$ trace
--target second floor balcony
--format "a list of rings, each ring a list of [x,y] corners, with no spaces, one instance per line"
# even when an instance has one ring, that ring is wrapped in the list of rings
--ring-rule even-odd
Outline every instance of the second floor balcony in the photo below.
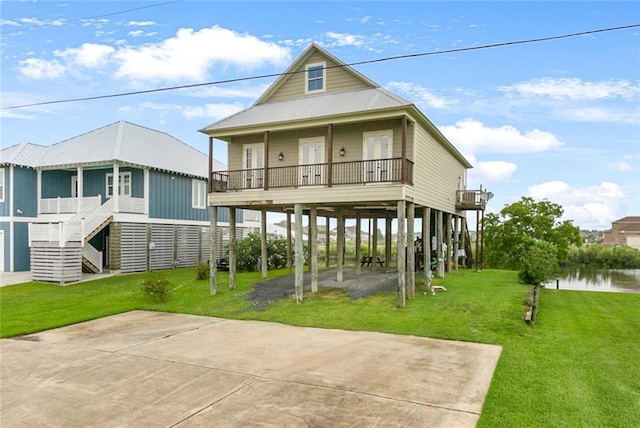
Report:
[[[319,186],[328,187],[340,185],[351,185],[377,183],[399,183],[413,185],[413,162],[406,159],[403,163],[401,158],[391,158],[387,159],[366,160],[334,163],[330,164],[326,163],[237,170],[218,171],[211,173],[212,192],[221,192],[276,188],[297,188],[307,186]]]

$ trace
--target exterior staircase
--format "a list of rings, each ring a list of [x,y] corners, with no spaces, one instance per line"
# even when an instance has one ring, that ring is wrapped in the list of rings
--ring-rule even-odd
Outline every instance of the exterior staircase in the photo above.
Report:
[[[82,261],[82,268],[83,272],[94,273],[101,273],[103,269],[103,259],[102,252],[98,250],[88,242],[113,221],[113,199],[108,199],[105,203],[99,206],[98,208],[87,214],[80,213],[69,221],[73,221],[75,217],[80,216],[80,221],[82,221],[83,238]]]

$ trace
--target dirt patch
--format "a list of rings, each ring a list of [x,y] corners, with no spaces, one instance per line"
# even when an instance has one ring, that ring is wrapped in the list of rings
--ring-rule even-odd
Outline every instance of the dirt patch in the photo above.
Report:
[[[318,281],[319,287],[341,289],[347,291],[349,297],[353,300],[379,293],[397,292],[397,272],[393,269],[371,269],[363,268],[360,275],[356,275],[354,267],[345,267],[343,271],[343,282],[336,281],[337,273],[335,268],[323,269],[318,271]],[[265,280],[257,284],[249,295],[253,308],[265,308],[273,301],[285,299],[294,294],[294,285],[295,277],[294,274]],[[303,275],[304,293],[311,292],[311,274],[307,272]]]

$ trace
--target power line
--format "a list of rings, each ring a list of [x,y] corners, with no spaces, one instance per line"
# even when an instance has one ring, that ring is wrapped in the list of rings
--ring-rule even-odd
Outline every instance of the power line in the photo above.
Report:
[[[157,3],[153,4],[120,11],[113,12],[105,14],[98,15],[80,18],[67,19],[55,20],[63,23],[67,23],[86,20],[103,18],[127,13],[140,10],[162,6],[170,4],[183,2],[185,0],[172,0],[161,3]],[[58,24],[50,23],[52,24],[44,24],[36,26],[25,28],[28,30],[32,30],[36,29],[49,27],[54,26],[58,26]],[[12,29],[13,30],[0,31],[0,35],[7,34],[16,34],[26,29]]]
[[[578,32],[559,35],[482,45],[478,46],[459,48],[437,51],[400,55],[355,62],[327,67],[327,69],[332,68],[377,63],[396,60],[429,56],[455,53],[534,43],[563,39],[587,35],[640,27],[640,23],[628,25]],[[0,110],[8,110],[47,105],[112,98],[170,91],[174,90],[232,83],[276,77],[300,73],[304,73],[305,71],[288,72],[267,74],[208,82],[128,92],[124,92],[113,94],[93,96],[41,102],[0,108]]]

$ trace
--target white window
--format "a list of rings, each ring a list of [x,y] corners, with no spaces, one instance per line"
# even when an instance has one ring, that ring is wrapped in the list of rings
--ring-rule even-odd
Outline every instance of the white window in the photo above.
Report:
[[[256,144],[247,144],[243,146],[244,162],[244,167],[243,176],[245,189],[258,188],[263,188],[264,158],[264,143],[258,143]]]
[[[131,172],[119,172],[118,189],[118,194],[124,196],[131,196]],[[107,197],[113,196],[113,192],[114,182],[112,173],[106,173],[106,193]]]
[[[393,135],[392,130],[384,130],[386,131],[367,132],[363,134],[363,150],[364,170],[364,182],[385,182],[394,180],[392,168],[393,164],[392,155],[392,147]]]
[[[0,202],[4,202],[5,198],[5,194],[4,189],[5,191],[4,178],[5,168],[0,168]]]
[[[326,65],[325,61],[320,63],[308,64],[306,67],[305,92],[306,94],[324,92],[326,89],[325,73],[326,69]]]
[[[192,179],[192,207],[198,209],[205,209],[206,205],[206,181],[202,180]]]

